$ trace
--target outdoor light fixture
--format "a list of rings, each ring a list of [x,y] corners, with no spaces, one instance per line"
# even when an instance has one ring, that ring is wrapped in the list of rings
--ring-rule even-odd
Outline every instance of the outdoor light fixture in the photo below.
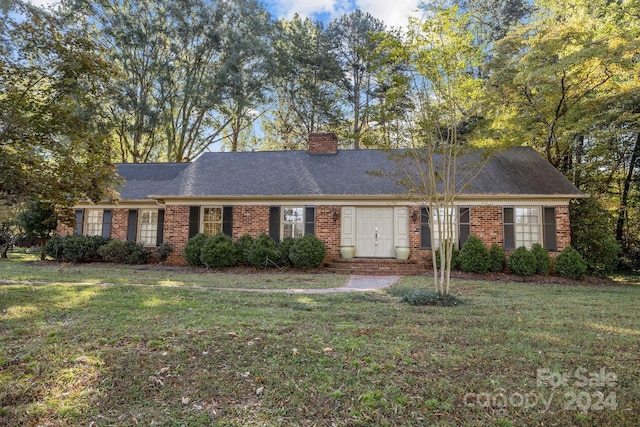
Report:
[[[418,218],[418,212],[415,210],[413,210],[413,212],[411,216],[412,219],[414,223],[416,223]]]
[[[337,221],[339,217],[339,216],[338,212],[336,208],[334,208],[332,217],[334,221],[334,222],[338,222]]]

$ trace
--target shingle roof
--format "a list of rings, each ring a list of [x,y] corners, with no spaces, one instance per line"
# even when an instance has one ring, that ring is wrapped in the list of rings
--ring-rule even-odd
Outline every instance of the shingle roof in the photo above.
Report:
[[[140,199],[144,196],[189,197],[279,196],[329,196],[360,195],[381,196],[403,193],[407,190],[397,183],[398,178],[392,174],[371,174],[377,171],[391,172],[398,164],[390,158],[389,152],[378,150],[343,150],[334,155],[312,155],[305,151],[206,153],[190,164],[133,164],[119,165],[119,170],[126,182],[121,194],[122,199]],[[462,193],[477,195],[524,195],[581,197],[582,193],[548,162],[529,147],[516,147],[493,157]]]

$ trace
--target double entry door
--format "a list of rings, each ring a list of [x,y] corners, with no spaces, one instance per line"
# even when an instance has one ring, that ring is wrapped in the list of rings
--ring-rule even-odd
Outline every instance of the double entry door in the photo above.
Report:
[[[356,210],[356,247],[355,257],[372,257],[391,258],[395,256],[394,247],[394,209],[385,207],[358,207]]]

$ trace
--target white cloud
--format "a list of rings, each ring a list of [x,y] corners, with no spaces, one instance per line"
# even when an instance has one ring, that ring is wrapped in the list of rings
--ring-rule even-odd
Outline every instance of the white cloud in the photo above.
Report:
[[[57,3],[59,1],[57,0],[28,0],[28,3],[41,8],[47,8]]]
[[[389,27],[398,27],[407,25],[409,17],[417,15],[417,10],[420,0],[395,0],[391,1],[381,0],[357,0],[357,7],[363,11],[369,13],[376,18],[381,20]]]

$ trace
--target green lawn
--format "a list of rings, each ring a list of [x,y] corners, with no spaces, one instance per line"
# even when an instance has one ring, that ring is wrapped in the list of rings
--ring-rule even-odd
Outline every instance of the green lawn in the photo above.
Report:
[[[235,279],[247,287],[238,275],[164,273],[150,270],[115,269],[116,286],[103,286],[111,274],[98,268],[48,266],[3,260],[0,264],[0,279],[34,280],[39,283],[0,284],[0,425],[146,425],[358,425],[633,426],[640,415],[639,286],[598,287],[455,281],[452,288],[466,303],[453,308],[413,307],[400,304],[395,296],[402,289],[429,286],[428,278],[407,277],[388,292],[309,295],[220,291]],[[251,278],[253,288],[329,287],[343,284],[345,277],[326,275],[266,274]]]

